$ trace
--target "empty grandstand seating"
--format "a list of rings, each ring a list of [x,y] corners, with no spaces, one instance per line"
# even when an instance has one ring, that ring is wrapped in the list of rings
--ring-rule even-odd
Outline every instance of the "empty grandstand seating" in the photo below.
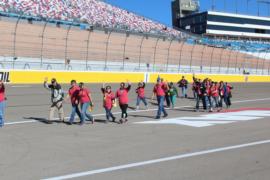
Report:
[[[37,1],[19,0],[4,0],[0,2],[0,11],[7,12],[29,15],[38,17],[42,17],[48,19],[53,19],[71,21],[78,21],[79,19],[92,25],[112,28],[125,29],[138,32],[144,32],[160,34],[165,34],[177,37],[182,33],[157,22],[151,20],[127,11],[104,2],[99,0],[41,0]]]
[[[261,49],[269,49],[269,43],[260,44],[259,42],[253,43],[242,41],[230,41],[205,38],[191,37],[179,31],[168,28],[163,25],[101,1],[95,0],[43,0],[37,1],[15,0],[4,0],[0,2],[0,11],[6,12],[0,20],[0,56],[3,68],[59,69],[80,70],[108,70],[147,71],[174,72],[229,73],[242,73],[244,70],[253,73],[258,73],[269,74],[269,61],[264,60],[267,59],[256,53]],[[88,29],[86,24],[79,21],[80,20],[94,26]],[[34,21],[29,22],[29,18]],[[55,22],[61,22],[56,25]]]

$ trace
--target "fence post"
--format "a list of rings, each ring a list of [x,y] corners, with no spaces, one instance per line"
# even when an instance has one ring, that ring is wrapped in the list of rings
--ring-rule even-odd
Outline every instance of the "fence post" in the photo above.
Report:
[[[40,67],[42,70],[43,64],[43,56],[44,42],[44,35],[47,25],[48,22],[46,18],[46,21],[43,27],[41,38],[42,38],[41,41],[41,50],[40,54],[41,52],[40,56],[41,62],[40,63]]]
[[[86,70],[88,70],[88,63],[89,51],[89,47],[91,34],[91,30],[89,28],[89,31],[87,39],[87,45],[86,49],[87,47],[86,52]]]
[[[139,72],[141,69],[141,61],[142,51],[142,47],[145,37],[145,35],[143,35],[140,43],[140,48],[139,61]]]
[[[263,60],[262,73],[263,76],[264,74],[265,63],[267,55],[267,51],[266,50]]]
[[[153,48],[155,48],[154,52],[154,56],[153,67],[153,73],[155,70],[156,56],[157,46],[160,39],[160,36],[159,36],[156,41],[155,47]]]
[[[211,52],[211,56],[210,67],[210,73],[212,73],[212,69],[213,57],[214,52],[215,48],[214,46]]]
[[[221,63],[223,55],[223,54],[226,49],[227,48],[223,48],[221,54],[220,55],[219,68],[219,73],[221,73],[221,65],[222,61]]]
[[[126,32],[126,37],[124,42],[124,46],[123,57],[123,62],[122,67],[123,65],[123,70],[125,70],[125,64],[126,56],[125,58],[126,54],[126,46],[127,40],[129,36],[129,32]]]
[[[17,33],[18,24],[20,20],[23,15],[23,14],[22,12],[16,22],[14,32],[13,47],[13,70],[15,67],[15,61],[17,57],[16,56],[16,47]]]
[[[268,60],[268,75],[270,75],[270,63],[269,58],[267,58]],[[269,52],[268,50],[267,55]]]
[[[106,41],[107,39],[106,46],[106,51],[105,64],[105,70],[107,70],[108,66],[107,68],[108,58],[108,52],[109,40],[111,36],[112,32],[111,30],[109,33],[108,31],[108,35]]]
[[[178,73],[180,73],[180,69],[182,58],[182,50],[185,43],[185,41],[184,40],[181,44],[180,49],[179,53],[180,51],[179,60],[178,69]]]
[[[200,66],[200,73],[202,73],[203,69],[202,63],[203,59],[204,51],[207,46],[205,45],[203,45],[203,48],[201,53]]]
[[[192,71],[192,66],[193,56],[193,52],[195,48],[196,45],[194,41],[194,44],[192,48],[191,53],[190,66],[190,74]]]
[[[237,72],[238,64],[238,57],[240,56],[237,56],[241,53],[237,51],[236,50],[237,55],[236,53],[236,59],[235,70],[235,74]]]
[[[67,53],[68,43],[68,38],[70,31],[72,24],[73,26],[73,21],[69,26],[67,30],[66,36],[65,41],[66,39],[65,46],[65,62],[68,58],[67,54],[68,52]],[[65,64],[65,70],[66,68],[66,62]]]
[[[231,57],[233,51],[234,50],[230,49],[230,53],[227,65],[227,75],[229,73],[229,69]]]
[[[166,72],[168,72],[169,61],[170,55],[170,51],[172,43],[174,40],[173,38],[172,38],[169,45],[168,50],[167,59]]]
[[[261,59],[261,52],[258,52],[258,54],[256,66],[256,76],[258,74],[259,62]]]

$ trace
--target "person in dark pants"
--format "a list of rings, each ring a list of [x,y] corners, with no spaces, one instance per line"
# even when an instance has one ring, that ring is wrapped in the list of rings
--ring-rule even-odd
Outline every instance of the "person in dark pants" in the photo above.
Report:
[[[127,87],[125,87],[125,83],[122,82],[120,85],[120,88],[117,90],[116,95],[116,99],[117,97],[119,101],[119,105],[121,110],[122,111],[121,116],[120,122],[121,124],[127,122],[128,120],[128,115],[127,111],[128,105],[128,94],[131,88],[131,84],[129,82]]]
[[[222,80],[219,84],[219,91],[220,95],[219,93],[220,98],[219,105],[220,106],[220,110],[222,110],[223,106],[223,101],[228,108],[228,104],[227,100],[228,94],[226,84],[225,85],[223,81]]]
[[[229,107],[233,104],[231,104],[232,92],[233,86],[232,86],[226,82],[225,84],[227,89],[227,95],[226,99],[227,97],[226,103],[227,101],[227,108],[231,108]]]
[[[152,99],[153,101],[155,95],[157,98],[158,105],[158,109],[156,117],[156,119],[160,119],[162,111],[164,115],[164,117],[167,117],[168,115],[164,107],[164,104],[165,94],[167,90],[167,88],[165,84],[160,81],[157,81],[157,84],[154,86]]]
[[[169,92],[168,89],[169,91],[168,83],[163,81],[165,80],[162,78],[160,79],[162,84],[163,84],[165,92],[165,99],[167,107],[170,108],[171,104]]]
[[[71,83],[71,87],[69,89],[68,94],[66,98],[66,99],[70,99],[71,104],[72,108],[72,109],[69,122],[68,124],[71,125],[73,124],[75,116],[76,113],[80,119],[81,120],[82,120],[81,113],[79,107],[79,96],[80,88],[77,84],[76,80],[72,80]]]

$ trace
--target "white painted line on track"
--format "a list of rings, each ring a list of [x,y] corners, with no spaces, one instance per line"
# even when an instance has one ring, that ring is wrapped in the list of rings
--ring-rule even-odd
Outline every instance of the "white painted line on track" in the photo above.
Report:
[[[23,121],[11,122],[5,123],[5,125],[10,125],[21,124],[32,123],[39,122],[36,120],[31,120],[27,121]]]
[[[159,163],[175,160],[183,159],[193,157],[199,156],[216,153],[221,152],[238,149],[256,146],[259,145],[269,144],[270,140],[265,140],[261,141],[258,141],[245,144],[224,147],[213,149],[212,149],[201,151],[173,156],[163,158],[155,159],[144,161],[133,163],[122,165],[111,167],[93,170],[82,172],[76,173],[60,176],[43,179],[44,180],[63,180],[88,176],[92,175],[105,173],[115,171],[127,169],[137,167],[149,165]]]
[[[267,101],[270,100],[270,98],[263,98],[265,99],[260,99],[244,100],[232,101],[232,103],[237,103],[235,104],[239,103],[248,102]],[[8,122],[4,124],[7,125],[11,125],[22,124],[31,123],[40,122],[36,120],[30,120],[28,121],[24,121]],[[159,109],[155,108],[154,109],[138,110],[127,111],[129,112],[127,113],[134,113],[149,112],[156,111]],[[178,106],[180,107],[176,107],[173,109],[178,109],[190,107],[195,107],[193,106]],[[98,117],[107,115],[103,113],[101,114],[93,114],[93,117]],[[113,114],[121,114],[121,112],[113,112]],[[65,117],[65,119],[69,119],[71,117]],[[171,108],[166,108],[164,109],[168,110]],[[57,118],[56,120],[58,120]]]
[[[27,85],[15,85],[10,87],[15,88],[28,88],[33,86]]]

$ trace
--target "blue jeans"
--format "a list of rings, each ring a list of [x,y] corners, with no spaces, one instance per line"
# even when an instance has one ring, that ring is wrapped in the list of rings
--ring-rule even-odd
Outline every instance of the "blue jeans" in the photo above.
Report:
[[[112,110],[105,107],[104,110],[105,108],[106,114],[106,118],[108,122],[110,118],[110,116],[113,120],[115,118],[112,113],[111,111]]]
[[[3,101],[1,102],[0,103],[0,127],[4,126],[4,116],[5,102]]]
[[[81,113],[79,109],[79,108],[78,104],[72,104],[72,109],[69,122],[72,123],[73,123],[73,122],[75,118],[75,114],[77,114],[80,119],[81,120],[82,120]]]
[[[93,116],[89,113],[88,112],[88,111],[90,104],[88,101],[87,103],[83,103],[81,106],[81,112],[82,110],[81,115],[81,123],[85,123],[86,119],[86,117],[87,117],[89,121],[93,121]]]
[[[167,115],[167,112],[165,111],[164,104],[164,98],[166,97],[162,96],[157,96],[158,106],[157,118],[158,117],[160,117],[162,112],[163,112],[164,115]]]
[[[184,87],[181,87],[182,93],[182,97],[187,97],[187,89],[184,85]]]
[[[147,106],[147,102],[145,97],[142,98],[142,97],[137,96],[137,101],[136,106],[140,106],[139,105],[141,101],[143,102],[145,106]]]

